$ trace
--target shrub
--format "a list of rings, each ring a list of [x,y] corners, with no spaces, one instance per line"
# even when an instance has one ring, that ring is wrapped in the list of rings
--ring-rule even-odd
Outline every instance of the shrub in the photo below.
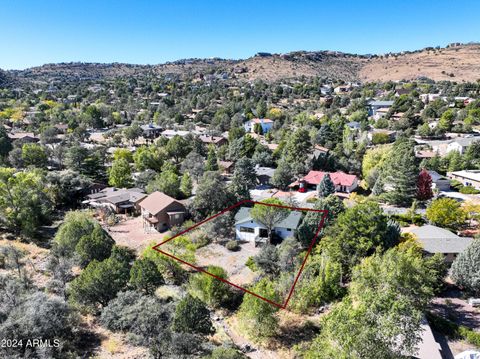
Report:
[[[459,192],[463,194],[479,194],[480,192],[480,191],[471,186],[462,186],[459,188]]]
[[[258,270],[259,269],[255,262],[254,257],[252,256],[250,256],[247,260],[245,264],[248,268],[249,268],[254,272]]]
[[[480,347],[480,333],[476,332],[469,328],[465,326],[457,324],[447,319],[441,317],[430,312],[427,312],[426,315],[428,321],[434,330],[447,336],[453,339],[462,339],[466,341],[470,344],[476,347]]]
[[[227,242],[226,247],[228,250],[233,251],[238,251],[240,248],[238,241],[234,240],[230,240],[232,241]]]

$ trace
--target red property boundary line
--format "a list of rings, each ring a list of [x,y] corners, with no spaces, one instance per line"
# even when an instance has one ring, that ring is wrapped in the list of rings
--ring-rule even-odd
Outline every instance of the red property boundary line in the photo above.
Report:
[[[260,202],[249,200],[243,200],[210,217],[179,233],[174,236],[163,241],[151,248],[192,268],[199,272],[202,272],[236,288],[254,296],[282,309],[286,309],[287,306],[293,294],[296,285],[303,270],[307,260],[317,240],[319,234],[324,225],[325,220],[328,214],[328,210],[324,210],[294,207]],[[299,270],[289,291],[289,293],[286,299],[282,304],[272,301],[249,290],[227,280],[211,273],[202,268],[181,259],[169,253],[159,249],[160,246],[190,231],[215,218],[243,204],[258,204],[267,206],[276,207],[299,211],[306,211],[324,213],[317,228],[317,230],[310,244]]]

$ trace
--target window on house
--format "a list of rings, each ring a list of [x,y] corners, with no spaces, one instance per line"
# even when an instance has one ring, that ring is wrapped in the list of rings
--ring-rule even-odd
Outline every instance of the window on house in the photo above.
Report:
[[[293,230],[291,228],[287,228],[287,231],[290,232]]]
[[[240,227],[240,232],[249,233],[254,233],[254,228],[242,227]]]

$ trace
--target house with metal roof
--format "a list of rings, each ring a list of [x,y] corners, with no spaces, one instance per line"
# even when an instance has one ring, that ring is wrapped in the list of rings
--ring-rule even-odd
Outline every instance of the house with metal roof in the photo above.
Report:
[[[236,239],[239,240],[251,242],[265,242],[268,237],[267,227],[253,219],[250,214],[251,208],[247,207],[241,207],[235,216],[235,227]],[[276,235],[282,239],[295,236],[302,216],[301,212],[292,210],[288,216],[274,226],[273,231]]]
[[[418,241],[422,246],[425,253],[433,255],[433,254],[440,253],[445,256],[445,261],[449,263],[453,262],[457,255],[465,250],[472,241],[473,239],[469,237],[461,237],[445,229],[431,225],[425,225],[420,227],[411,229],[409,232],[415,235]]]

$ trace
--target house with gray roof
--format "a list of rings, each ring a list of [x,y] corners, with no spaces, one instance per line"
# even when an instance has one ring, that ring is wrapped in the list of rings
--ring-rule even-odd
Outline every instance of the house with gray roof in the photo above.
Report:
[[[251,208],[247,207],[241,207],[235,216],[235,231],[237,240],[252,242],[265,242],[268,237],[267,227],[253,219],[250,214]],[[276,235],[282,239],[295,236],[302,216],[301,212],[292,210],[288,216],[274,226],[273,231]]]
[[[144,191],[138,188],[120,189],[113,187],[108,187],[93,193],[87,195],[85,200],[82,203],[93,208],[108,208],[117,213],[136,212],[139,208],[138,203],[147,196]]]
[[[378,110],[383,109],[387,109],[387,110],[393,105],[394,101],[386,101],[374,100],[370,100],[367,104],[367,108],[369,116],[375,116]]]
[[[452,151],[457,151],[461,154],[463,154],[466,150],[473,142],[480,141],[480,136],[472,136],[468,137],[460,137],[453,140],[448,144],[446,151],[448,153]]]
[[[447,263],[453,262],[457,255],[465,250],[472,241],[474,239],[467,237],[461,237],[445,229],[431,225],[426,225],[409,230],[413,234],[414,234],[418,241],[421,245],[425,253],[433,255],[434,254],[439,253],[443,254]]]

